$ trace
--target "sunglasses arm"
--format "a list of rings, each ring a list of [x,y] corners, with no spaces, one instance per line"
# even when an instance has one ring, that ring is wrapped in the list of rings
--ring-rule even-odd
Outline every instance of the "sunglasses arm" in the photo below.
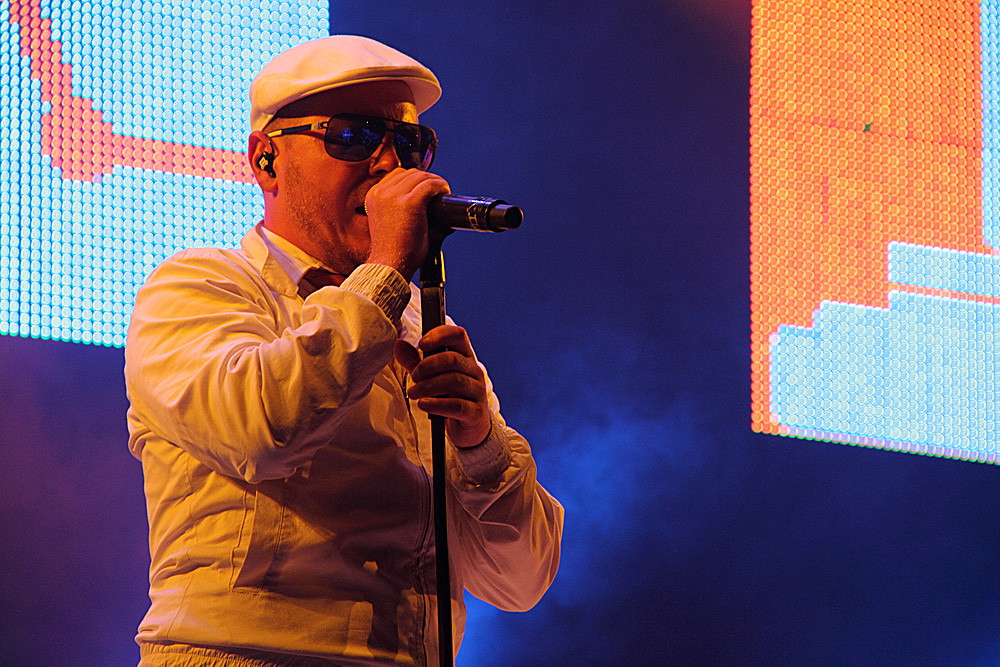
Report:
[[[327,126],[327,121],[306,125],[295,126],[276,130],[266,133],[265,136],[270,138],[293,134],[306,132],[314,130],[323,129]]]

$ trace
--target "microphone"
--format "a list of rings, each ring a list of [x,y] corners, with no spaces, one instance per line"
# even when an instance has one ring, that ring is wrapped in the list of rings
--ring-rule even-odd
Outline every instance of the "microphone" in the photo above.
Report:
[[[427,211],[429,226],[441,229],[457,229],[499,233],[509,229],[516,229],[522,224],[523,216],[521,209],[499,199],[482,198],[451,195],[439,195],[431,198]]]

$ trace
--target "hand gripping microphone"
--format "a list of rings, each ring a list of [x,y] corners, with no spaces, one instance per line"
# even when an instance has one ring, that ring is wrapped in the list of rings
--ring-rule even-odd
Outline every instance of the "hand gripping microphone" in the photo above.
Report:
[[[499,233],[509,229],[516,229],[522,224],[523,216],[521,209],[499,199],[481,198],[450,195],[439,195],[431,198],[427,211],[429,226],[441,229],[457,229]]]

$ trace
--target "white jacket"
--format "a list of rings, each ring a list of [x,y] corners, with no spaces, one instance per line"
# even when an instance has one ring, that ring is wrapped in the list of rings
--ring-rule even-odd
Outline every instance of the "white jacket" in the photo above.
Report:
[[[288,271],[288,257],[262,236],[259,224],[244,237],[241,249],[184,250],[159,266],[139,292],[128,333],[125,370],[131,452],[142,461],[150,532],[150,609],[139,627],[138,642],[175,642],[220,648],[237,647],[308,656],[436,665],[437,641],[429,418],[405,397],[406,376],[391,357],[398,334],[414,343],[419,336],[419,299],[408,299],[411,286],[390,268],[363,264],[339,287],[324,287],[302,300]],[[488,384],[495,431],[486,443],[470,450],[449,449],[449,526],[455,647],[457,652],[465,622],[462,589],[506,611],[533,607],[552,581],[558,565],[563,509],[537,482],[535,464],[526,440],[503,423],[492,387]]]

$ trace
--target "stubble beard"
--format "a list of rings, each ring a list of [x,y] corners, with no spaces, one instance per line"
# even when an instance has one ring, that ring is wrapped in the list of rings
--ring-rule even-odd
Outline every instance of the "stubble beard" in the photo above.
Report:
[[[330,269],[345,276],[349,275],[358,266],[367,261],[369,250],[349,241],[350,236],[343,223],[338,222],[332,213],[329,205],[318,197],[311,197],[294,203],[291,208],[294,217],[304,236],[311,246],[305,250]]]

